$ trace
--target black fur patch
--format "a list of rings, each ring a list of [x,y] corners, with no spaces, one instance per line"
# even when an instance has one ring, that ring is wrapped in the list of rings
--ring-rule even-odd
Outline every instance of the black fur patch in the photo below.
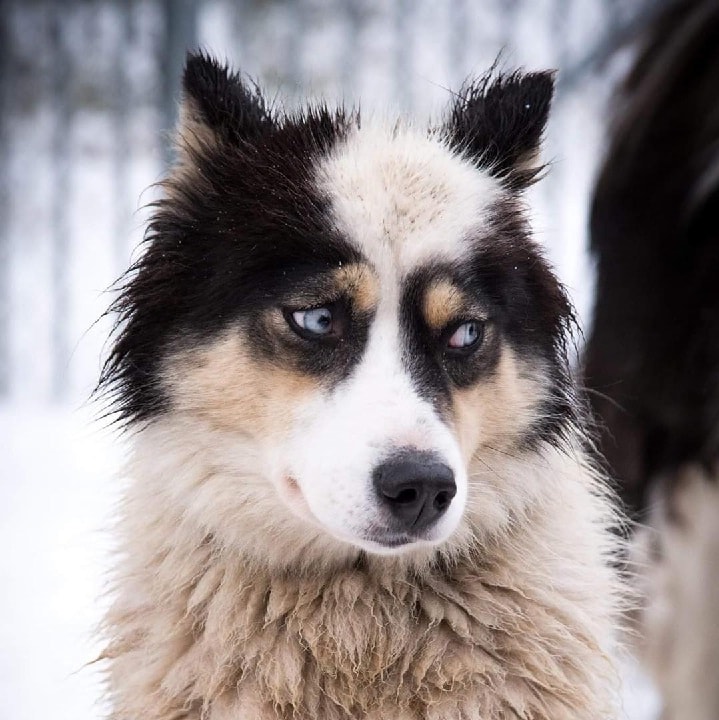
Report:
[[[421,267],[406,279],[401,302],[400,316],[404,339],[403,362],[418,392],[435,406],[440,413],[447,413],[450,408],[452,388],[473,385],[493,371],[499,358],[499,339],[494,327],[493,305],[481,286],[471,281],[471,270],[466,266],[460,267],[445,264]],[[463,289],[474,302],[466,317],[459,317],[445,328],[435,329],[428,327],[422,312],[423,302],[428,286],[441,279],[445,279]],[[475,351],[464,356],[449,351],[447,347],[448,336],[459,322],[485,318],[489,318],[483,339]]]
[[[473,282],[483,289],[496,309],[497,323],[504,337],[520,358],[544,362],[549,378],[548,396],[539,409],[539,418],[524,440],[532,447],[540,440],[555,443],[566,438],[570,425],[578,425],[582,408],[575,395],[574,382],[571,376],[568,351],[578,326],[572,305],[565,290],[538,247],[530,238],[526,219],[518,202],[511,197],[494,205],[491,236],[478,239],[469,272]]]
[[[567,347],[576,325],[572,307],[566,293],[537,247],[529,238],[525,220],[517,201],[507,199],[492,208],[491,236],[475,239],[473,252],[461,266],[446,265],[420,269],[408,279],[402,302],[401,319],[406,338],[406,364],[418,390],[444,413],[448,409],[452,387],[468,387],[493,373],[500,356],[500,343],[507,342],[519,357],[544,364],[549,374],[548,398],[539,408],[540,419],[522,441],[533,446],[540,440],[557,443],[563,439],[570,424],[577,422],[578,407],[570,376]],[[441,333],[433,333],[423,321],[420,311],[424,289],[437,278],[446,278],[455,284],[483,310],[488,319],[485,338],[477,351],[464,357],[454,357],[446,351],[446,337]]]
[[[532,184],[544,167],[537,162],[531,162],[539,148],[551,105],[554,82],[552,72],[518,73],[496,76],[491,72],[481,78],[468,84],[460,91],[458,99],[451,109],[445,130],[452,145],[473,158],[477,165],[503,181],[506,187],[513,190],[521,190]]]
[[[591,243],[597,262],[597,302],[586,355],[585,382],[592,391],[591,402],[601,421],[601,449],[608,460],[628,509],[640,518],[651,498],[650,489],[660,475],[672,475],[684,463],[712,466],[719,457],[719,137],[719,4],[711,0],[683,0],[670,4],[645,31],[642,48],[615,102],[617,111],[608,152],[596,186],[591,217]]]
[[[279,271],[273,279],[265,277],[266,301],[257,303],[248,321],[242,329],[257,353],[262,353],[264,362],[281,366],[305,374],[314,375],[322,385],[330,386],[347,377],[363,355],[366,344],[373,313],[356,307],[353,303],[353,297],[342,288],[336,288],[331,282],[323,283],[323,275],[316,266],[308,266],[301,272]],[[331,309],[334,319],[342,328],[341,334],[324,337],[317,337],[293,331],[288,320],[285,332],[279,332],[275,323],[270,323],[262,309],[275,312],[279,305],[285,310],[285,316],[291,315],[292,311],[316,307],[327,307]],[[315,300],[305,300],[307,287],[315,288]],[[302,287],[302,300],[298,302],[293,293],[293,287]]]
[[[304,279],[360,259],[357,252],[337,234],[328,218],[327,198],[320,196],[310,180],[316,158],[327,153],[352,121],[341,111],[332,114],[322,106],[293,117],[270,118],[262,100],[217,64],[201,56],[189,57],[184,90],[213,134],[211,143],[198,137],[185,148],[192,170],[173,173],[165,184],[167,196],[157,203],[145,239],[145,253],[128,272],[112,309],[119,317],[116,341],[103,370],[98,389],[108,391],[118,419],[130,422],[145,420],[167,408],[168,402],[159,379],[160,363],[169,350],[206,341],[242,318],[250,321]]]

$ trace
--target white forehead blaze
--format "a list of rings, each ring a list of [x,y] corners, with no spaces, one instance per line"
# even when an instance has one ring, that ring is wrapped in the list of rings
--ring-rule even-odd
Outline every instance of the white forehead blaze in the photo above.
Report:
[[[372,550],[371,538],[386,521],[386,511],[372,486],[372,474],[379,463],[406,447],[431,452],[453,471],[457,493],[449,509],[424,536],[428,542],[442,542],[458,527],[467,498],[467,472],[456,435],[409,375],[404,356],[406,352],[399,314],[404,279],[418,267],[445,262],[460,262],[471,248],[473,238],[487,233],[488,208],[500,198],[500,184],[450,149],[441,138],[408,128],[364,127],[357,129],[318,164],[316,179],[321,193],[330,199],[332,220],[345,239],[356,246],[371,265],[378,280],[378,297],[366,348],[350,376],[327,394],[320,394],[299,408],[283,462],[273,473],[276,478],[291,476],[305,499],[299,514],[305,513],[335,536]]]
[[[452,150],[439,135],[419,131],[409,126],[388,126],[376,125],[354,130],[319,166],[317,176],[320,191],[330,198],[334,221],[347,240],[355,244],[380,273],[392,268],[396,277],[401,278],[418,266],[431,261],[451,261],[460,259],[469,246],[468,239],[481,233],[486,226],[488,208],[500,197],[502,190],[498,181]]]

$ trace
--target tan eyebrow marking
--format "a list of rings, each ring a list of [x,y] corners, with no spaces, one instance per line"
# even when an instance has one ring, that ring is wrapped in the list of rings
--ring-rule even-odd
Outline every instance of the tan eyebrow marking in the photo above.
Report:
[[[431,283],[426,289],[424,296],[423,309],[425,320],[430,328],[437,330],[444,328],[449,322],[458,318],[470,305],[466,296],[456,285],[446,279],[441,279]]]
[[[333,273],[333,284],[345,294],[352,298],[354,306],[361,312],[367,312],[376,308],[379,300],[379,286],[378,279],[370,267],[363,263],[352,263],[337,269]]]

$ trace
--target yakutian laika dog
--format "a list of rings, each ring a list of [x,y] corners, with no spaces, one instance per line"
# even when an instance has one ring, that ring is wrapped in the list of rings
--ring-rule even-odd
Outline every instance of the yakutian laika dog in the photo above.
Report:
[[[581,404],[576,400],[564,349],[573,316],[569,301],[528,231],[520,195],[542,169],[536,158],[554,87],[548,72],[489,77],[465,87],[442,123],[426,131],[405,123],[373,123],[353,113],[317,107],[286,116],[268,108],[257,89],[204,55],[188,57],[178,142],[179,156],[149,227],[146,251],[130,271],[115,307],[121,316],[116,341],[101,381],[131,432],[133,451],[121,523],[122,551],[116,574],[116,601],[107,617],[109,687],[114,720],[350,720],[452,720],[613,718],[617,682],[610,658],[619,587],[610,566],[612,509],[602,482],[585,459]]]

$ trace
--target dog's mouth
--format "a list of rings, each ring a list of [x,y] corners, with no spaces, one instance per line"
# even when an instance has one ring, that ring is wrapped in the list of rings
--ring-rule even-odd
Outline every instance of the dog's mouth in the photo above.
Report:
[[[389,532],[374,532],[364,538],[365,542],[371,546],[371,550],[380,554],[389,553],[400,551],[428,543],[427,539],[420,536],[414,536],[406,534],[400,534]]]
[[[421,547],[436,545],[441,538],[433,539],[431,528],[419,529],[408,532],[397,527],[397,523],[389,521],[385,524],[386,518],[377,518],[362,529],[343,529],[324,522],[312,509],[307,501],[297,478],[288,474],[282,478],[282,494],[292,512],[316,528],[320,529],[341,541],[377,555],[389,555],[400,554]]]
[[[386,536],[375,536],[368,538],[369,541],[388,548],[396,548],[404,545],[411,544],[417,541],[417,539],[406,535],[388,535]]]

